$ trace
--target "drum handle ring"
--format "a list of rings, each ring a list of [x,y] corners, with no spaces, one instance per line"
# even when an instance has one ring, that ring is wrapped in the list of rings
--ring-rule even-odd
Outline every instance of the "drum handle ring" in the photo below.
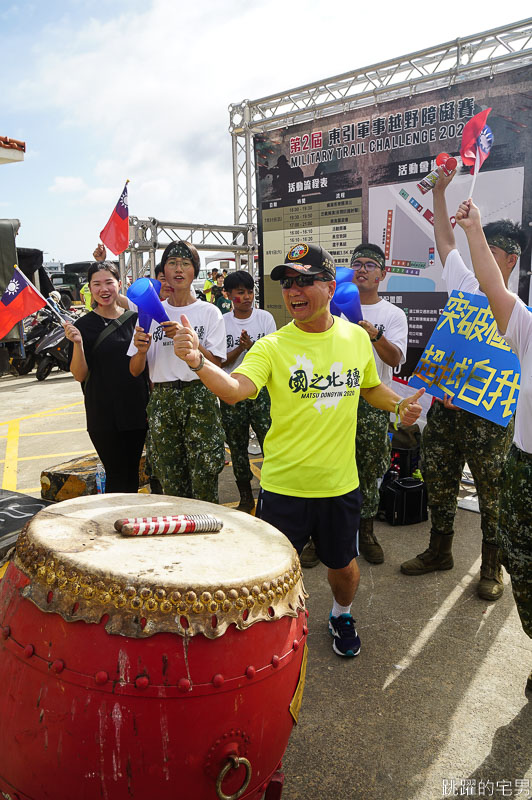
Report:
[[[248,759],[232,754],[228,756],[228,762],[221,770],[216,781],[216,789],[219,800],[238,800],[243,794],[250,783],[252,771],[251,765]],[[235,793],[227,796],[222,790],[222,784],[225,777],[230,769],[238,769],[240,765],[244,765],[246,772],[244,783],[240,789]]]

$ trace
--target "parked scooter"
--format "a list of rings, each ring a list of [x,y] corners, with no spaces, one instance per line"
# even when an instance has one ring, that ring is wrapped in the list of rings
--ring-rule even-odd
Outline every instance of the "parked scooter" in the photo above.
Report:
[[[36,355],[39,360],[37,367],[36,374],[37,380],[42,381],[46,379],[55,365],[65,372],[69,372],[68,347],[68,341],[65,336],[63,326],[56,324],[51,332],[46,335],[38,344],[36,350]]]
[[[53,327],[48,334],[43,337],[36,347],[35,353],[38,363],[36,374],[37,380],[42,381],[47,378],[54,366],[56,366],[63,371],[69,372],[69,343],[65,335],[63,327],[54,316],[54,323]],[[75,322],[76,316],[61,309],[61,317],[66,321]]]
[[[57,325],[56,319],[52,311],[47,306],[29,318],[31,320],[28,326],[25,325],[24,352],[24,357],[17,355],[12,358],[12,363],[19,375],[25,375],[31,372],[35,365],[37,360],[36,351],[37,346],[44,336],[51,332]]]

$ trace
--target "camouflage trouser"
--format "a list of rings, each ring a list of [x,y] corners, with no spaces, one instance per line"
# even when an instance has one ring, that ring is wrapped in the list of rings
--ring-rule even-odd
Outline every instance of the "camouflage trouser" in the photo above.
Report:
[[[383,477],[389,466],[390,462],[391,443],[388,434],[389,412],[374,408],[360,396],[358,411],[356,437],[356,459],[360,488],[362,496],[361,519],[370,519],[375,517],[378,511],[379,501],[378,480]]]
[[[147,409],[151,438],[151,462],[153,474],[157,476],[165,494],[189,497],[214,503],[218,503],[218,473],[223,469],[225,460],[224,439],[219,408],[215,396],[198,380],[179,388],[170,383],[155,384]]]
[[[503,562],[511,577],[513,593],[524,631],[532,638],[532,455],[523,452],[513,445],[501,475],[500,488],[500,508],[498,540],[503,553]]]
[[[230,449],[234,475],[237,482],[250,482],[252,478],[249,462],[248,449],[250,424],[255,433],[262,450],[264,439],[271,425],[270,410],[270,399],[267,389],[263,387],[255,400],[247,399],[232,406],[220,401],[221,413],[226,439]]]
[[[499,506],[499,480],[501,471],[513,438],[513,419],[506,429],[492,422],[460,409],[446,409],[441,402],[435,402],[427,414],[427,424],[422,435],[422,472],[426,483],[433,530],[442,533],[452,533],[462,472],[466,460],[472,474],[478,496],[483,541],[489,544],[496,544],[496,536]]]
[[[149,477],[150,491],[154,494],[162,494],[162,486],[155,473],[153,466],[153,450],[149,426],[147,429],[145,443],[145,460],[144,473]]]

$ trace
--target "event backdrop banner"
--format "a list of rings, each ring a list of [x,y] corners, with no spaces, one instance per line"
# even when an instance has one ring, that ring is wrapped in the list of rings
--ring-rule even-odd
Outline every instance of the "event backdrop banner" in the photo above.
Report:
[[[278,283],[269,279],[274,266],[283,262],[289,248],[301,241],[319,243],[335,257],[336,266],[349,266],[352,249],[363,240],[378,244],[385,251],[387,274],[381,286],[381,295],[406,311],[409,323],[409,346],[406,364],[396,373],[403,378],[410,377],[448,300],[441,265],[434,243],[432,191],[423,195],[416,184],[435,167],[435,158],[441,151],[458,156],[464,126],[474,114],[489,106],[492,110],[488,121],[494,137],[494,146],[475,183],[474,198],[481,210],[484,223],[506,217],[526,224],[532,219],[532,75],[529,67],[418,94],[254,135],[262,301],[280,326],[289,320]],[[461,167],[446,193],[450,217],[469,192],[472,179],[468,168]],[[520,274],[515,270],[509,286],[529,303],[530,247],[520,260]],[[471,266],[465,234],[456,226],[456,243],[466,263]]]

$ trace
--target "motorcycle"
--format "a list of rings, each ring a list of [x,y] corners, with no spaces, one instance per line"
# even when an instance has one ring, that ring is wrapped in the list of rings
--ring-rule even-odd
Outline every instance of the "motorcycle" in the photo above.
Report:
[[[54,366],[57,366],[61,371],[70,372],[69,361],[69,343],[65,335],[64,330],[61,324],[54,320],[54,325],[48,334],[43,337],[37,346],[35,352],[36,357],[39,361],[36,372],[36,376],[37,380],[42,381],[47,378]],[[73,322],[76,320],[76,316],[63,311],[62,315],[64,319]]]
[[[24,351],[25,353],[24,358],[20,355],[13,356],[12,363],[19,375],[25,375],[31,372],[37,361],[36,348],[41,339],[49,333],[57,325],[53,314],[49,308],[43,308],[31,317],[28,327],[25,325]]]

